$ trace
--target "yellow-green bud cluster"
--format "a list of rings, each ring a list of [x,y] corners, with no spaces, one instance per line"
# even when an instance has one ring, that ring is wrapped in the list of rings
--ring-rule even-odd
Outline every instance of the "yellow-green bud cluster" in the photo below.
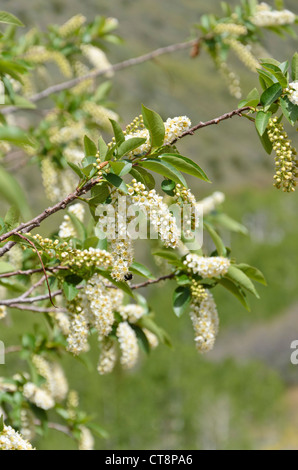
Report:
[[[228,87],[230,95],[236,98],[237,99],[241,99],[242,95],[242,94],[239,77],[230,69],[226,62],[218,58],[217,58],[215,62],[219,72],[226,83]]]
[[[228,38],[224,39],[224,41],[233,50],[237,56],[244,64],[247,68],[253,72],[256,72],[256,69],[260,67],[260,63],[259,62],[254,56],[250,50],[249,46],[247,45],[242,44],[241,42],[234,38]]]
[[[248,31],[247,32],[247,28],[243,25],[236,24],[234,23],[219,23],[215,26],[214,30],[214,34],[225,34],[237,36],[246,35]]]
[[[74,34],[86,21],[86,16],[85,18],[82,14],[78,14],[69,19],[68,21],[59,28],[59,35],[63,38],[67,38]]]
[[[295,148],[291,145],[291,141],[284,129],[282,123],[278,123],[278,119],[276,117],[269,120],[268,129],[268,136],[273,145],[273,149],[276,154],[275,161],[276,171],[274,177],[274,186],[279,189],[282,188],[284,192],[291,192],[295,191],[296,183],[296,179],[298,175],[297,167],[298,168],[297,152]]]

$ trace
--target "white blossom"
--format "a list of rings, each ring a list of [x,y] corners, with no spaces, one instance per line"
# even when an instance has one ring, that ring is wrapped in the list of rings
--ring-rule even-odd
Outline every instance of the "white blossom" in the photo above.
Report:
[[[0,433],[0,450],[9,451],[19,450],[20,451],[35,450],[29,442],[22,437],[20,433],[16,432],[11,426],[5,426],[5,424],[3,429]]]
[[[289,99],[293,104],[298,106],[298,80],[294,80],[296,81],[290,83],[289,86],[289,96],[288,94]]]
[[[122,322],[118,325],[116,333],[120,346],[121,351],[121,355],[120,362],[124,369],[129,369],[133,367],[136,363],[138,358],[139,350],[138,342],[137,337],[135,332],[127,322]]]
[[[200,256],[196,254],[188,254],[184,263],[194,274],[198,274],[204,278],[210,278],[222,276],[226,274],[229,268],[230,264],[229,259],[220,256],[214,257],[208,257]]]
[[[255,25],[261,27],[265,27],[286,25],[293,24],[296,19],[296,15],[290,11],[286,9],[280,10],[273,10],[269,5],[264,2],[260,3],[262,4],[257,5],[255,15],[251,18],[251,22]]]

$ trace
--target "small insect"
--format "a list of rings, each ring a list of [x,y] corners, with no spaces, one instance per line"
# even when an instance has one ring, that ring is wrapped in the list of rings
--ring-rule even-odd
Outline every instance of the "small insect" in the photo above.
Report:
[[[129,281],[133,279],[133,275],[131,273],[127,273],[124,277],[125,281]]]

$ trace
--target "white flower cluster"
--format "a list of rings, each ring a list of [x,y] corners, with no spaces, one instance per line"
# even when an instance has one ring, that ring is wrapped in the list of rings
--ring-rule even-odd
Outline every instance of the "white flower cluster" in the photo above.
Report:
[[[203,211],[203,214],[206,215],[216,210],[216,207],[224,202],[225,198],[225,197],[224,193],[218,191],[216,192],[215,192],[211,195],[197,202],[197,205],[201,207]]]
[[[4,319],[7,315],[7,310],[6,306],[0,306],[0,320]]]
[[[135,323],[142,317],[143,317],[146,312],[144,308],[144,307],[141,306],[136,304],[129,304],[124,306],[122,305],[119,309],[119,313],[125,322],[126,321],[127,321],[131,323]]]
[[[88,346],[89,327],[91,326],[96,329],[101,339],[109,335],[112,329],[114,322],[114,311],[118,310],[123,300],[123,292],[118,289],[107,288],[106,280],[98,274],[95,274],[88,282],[84,293],[80,293],[76,300],[70,326],[70,333],[67,339],[68,345],[67,349],[75,355],[85,351]]]
[[[63,312],[51,312],[50,315],[54,320],[58,327],[61,331],[64,336],[68,336],[70,333],[70,321],[68,315]]]
[[[263,2],[256,7],[256,11],[254,15],[251,19],[251,22],[255,25],[261,27],[265,27],[286,25],[293,24],[296,19],[296,15],[290,11],[286,9],[282,10],[273,10],[269,5]]]
[[[49,362],[39,355],[36,355],[32,357],[32,362],[36,369],[39,375],[45,379],[45,383],[40,387],[39,387],[29,381],[24,385],[23,394],[26,399],[41,409],[48,410],[54,407],[56,403],[63,401],[66,397],[68,392],[68,384],[62,368],[59,364]]]
[[[27,441],[17,432],[10,426],[5,426],[5,424],[3,429],[0,433],[0,450],[9,451],[17,451],[15,450],[21,451],[34,450],[31,444]]]
[[[200,223],[199,218],[196,199],[189,189],[185,188],[181,184],[177,184],[175,190],[175,194],[174,199],[177,204],[182,208],[183,222],[183,233],[186,238],[189,238],[193,233],[195,229],[199,227]]]
[[[182,136],[183,133],[190,129],[191,125],[190,119],[186,116],[181,116],[173,118],[169,118],[164,122],[165,128],[165,132],[164,145],[170,145],[174,141]],[[134,132],[126,135],[124,139],[128,140],[136,137],[141,138],[145,138],[146,142],[136,149],[133,150],[129,155],[129,157],[133,157],[136,155],[141,155],[145,154],[150,151],[151,146],[150,143],[150,135],[148,129],[141,129]]]
[[[114,368],[117,361],[117,352],[116,343],[110,338],[104,338],[101,343],[101,352],[97,369],[99,374],[102,375],[108,374],[112,372]]]
[[[150,348],[150,349],[154,349],[159,345],[159,341],[157,336],[149,330],[145,328],[144,327],[143,331],[148,341]]]
[[[128,369],[132,368],[136,364],[138,357],[139,353],[139,349],[137,337],[135,332],[130,325],[126,322],[121,322],[117,328],[116,334],[120,345],[121,353],[120,363],[124,369]]]
[[[30,409],[21,409],[20,413],[21,427],[20,432],[23,437],[27,440],[30,441],[34,439],[36,434],[35,427],[34,419],[34,415]],[[1,410],[0,413],[1,415]]]
[[[132,203],[145,210],[149,217],[152,227],[160,236],[161,240],[165,246],[174,248],[178,246],[180,238],[180,234],[176,224],[176,220],[169,210],[168,206],[164,202],[162,197],[154,190],[146,191],[145,187],[142,183],[132,180],[133,187],[129,188],[128,191],[131,197]]]
[[[195,287],[195,294],[193,290],[193,297],[191,305],[191,311],[190,315],[193,325],[195,333],[195,342],[198,351],[202,353],[209,352],[213,347],[218,331],[219,322],[217,310],[212,294],[208,291],[200,287]]]
[[[39,408],[46,410],[50,410],[55,406],[55,402],[53,398],[49,392],[45,389],[38,386],[31,382],[27,382],[23,388],[23,396],[29,401],[34,404]]]
[[[194,274],[198,274],[204,278],[210,278],[222,276],[226,274],[230,266],[230,262],[228,258],[217,256],[219,257],[208,257],[200,256],[196,254],[188,254],[184,263]]]
[[[62,223],[59,229],[59,236],[60,238],[64,238],[77,237],[78,235],[74,225],[71,220],[70,215],[66,214]],[[85,209],[82,203],[77,203],[69,207],[68,211],[69,213],[75,215],[82,223],[84,219]]]
[[[294,80],[296,81],[290,83],[289,86],[289,99],[293,104],[298,106],[298,80]]]
[[[91,432],[87,427],[81,425],[80,430],[80,437],[78,447],[79,451],[91,451],[94,449],[94,445],[95,443],[94,438]]]
[[[111,67],[111,63],[109,62],[105,53],[100,49],[94,46],[87,44],[85,45],[81,45],[81,50],[83,54],[95,68],[97,70],[103,70],[108,69]],[[105,74],[105,76],[110,78],[114,75],[113,71],[109,71],[109,72]]]
[[[117,223],[117,227],[113,228],[116,232],[112,234],[107,232],[107,235],[110,240],[110,251],[113,258],[113,263],[112,276],[115,280],[120,281],[124,280],[134,259],[134,253],[133,242],[129,236],[127,229],[129,223],[132,219],[127,214],[127,210],[126,203],[122,208],[122,203],[119,199],[120,194],[117,190],[112,197],[112,204],[118,217]],[[130,203],[130,197],[125,200]],[[123,213],[122,218],[118,215]]]

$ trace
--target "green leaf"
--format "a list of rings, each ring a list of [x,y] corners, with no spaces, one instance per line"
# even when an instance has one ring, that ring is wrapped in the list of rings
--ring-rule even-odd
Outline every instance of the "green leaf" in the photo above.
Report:
[[[150,345],[146,335],[145,334],[140,326],[136,325],[137,324],[132,324],[131,326],[135,332],[141,349],[147,354],[151,353],[150,352]]]
[[[240,233],[245,235],[249,234],[247,228],[243,225],[236,221],[225,213],[218,213],[218,214],[210,216],[208,216],[208,219],[211,219],[213,223],[217,224],[233,232]]]
[[[17,127],[11,126],[3,126],[1,127],[0,128],[0,140],[3,140],[8,141],[15,145],[20,146],[27,145],[32,146],[34,145],[34,141],[28,136],[28,132],[24,131],[21,129]]]
[[[256,89],[258,88],[255,88],[248,94],[246,99],[240,101],[238,105],[239,108],[246,106],[250,106],[255,107],[259,104],[260,99],[260,95],[258,90]]]
[[[147,267],[142,264],[137,262],[133,262],[133,263],[130,267],[130,271],[135,274],[139,275],[148,279],[155,279],[155,277]]]
[[[88,157],[90,156],[95,157],[97,153],[97,148],[94,142],[86,135],[85,134],[84,140],[84,144],[85,156]]]
[[[134,150],[139,147],[146,142],[146,138],[133,137],[126,140],[120,145],[118,149],[118,153],[119,157],[121,157]]]
[[[123,132],[119,124],[114,120],[110,119],[110,121],[112,125],[116,142],[117,146],[120,147],[120,146],[124,141],[125,143],[125,137]]]
[[[293,56],[291,64],[291,72],[292,80],[294,81],[298,80],[298,54],[296,51],[295,54]]]
[[[266,84],[265,89],[269,88],[271,86],[275,83],[277,83],[277,79],[270,73],[266,71],[261,69],[257,69],[258,75],[259,73],[259,78]],[[262,82],[261,83],[263,88],[264,88]]]
[[[138,322],[141,327],[147,329],[156,335],[161,343],[167,345],[171,347],[171,342],[168,334],[153,321],[149,316],[145,315]]]
[[[269,64],[267,61],[266,63],[262,63],[262,65],[265,69],[269,70],[272,74],[278,81],[282,88],[283,88],[287,87],[288,81],[287,82],[287,78],[285,75],[281,70],[280,67],[274,64]]]
[[[221,256],[226,257],[227,253],[226,247],[225,246],[222,240],[215,230],[213,229],[209,223],[205,222],[203,223],[204,227],[208,232],[213,241],[214,244],[217,250],[218,255]]]
[[[78,238],[83,241],[86,239],[86,230],[84,225],[74,214],[69,211],[67,213],[78,235]]]
[[[23,190],[17,181],[12,174],[8,173],[5,169],[0,166],[0,195],[5,199],[12,205],[16,206],[19,210],[21,214],[24,219],[30,219],[31,213],[30,207],[29,207],[26,196]]]
[[[110,438],[109,437],[109,435],[107,431],[98,425],[94,423],[88,423],[87,427],[96,435],[101,438],[106,439]]]
[[[17,17],[10,13],[4,11],[0,11],[0,23],[3,23],[17,26],[24,27],[24,25]]]
[[[281,95],[283,91],[282,87],[279,83],[275,83],[266,90],[265,90],[261,96],[260,100],[262,105],[265,107],[269,106],[277,100]]]
[[[174,181],[167,179],[161,183],[161,187],[164,192],[168,195],[172,197],[175,195],[174,190],[176,186],[176,184]]]
[[[253,284],[250,279],[244,272],[233,265],[231,265],[228,270],[227,274],[224,276],[242,287],[243,288],[247,290],[258,298],[259,298],[259,296]]]
[[[109,280],[113,285],[120,289],[131,297],[134,298],[135,298],[134,294],[132,290],[129,286],[125,281],[115,281],[107,271],[103,270],[102,270],[98,268],[97,270],[100,274],[102,276]]]
[[[150,136],[151,148],[157,148],[162,146],[164,142],[165,134],[165,128],[164,123],[162,119],[159,114],[154,111],[149,109],[142,105],[142,113],[145,127],[148,129]]]
[[[140,166],[162,175],[174,181],[183,185],[183,186],[187,188],[187,184],[186,181],[183,176],[174,166],[167,162],[156,159],[149,159],[147,160],[139,163]]]
[[[265,150],[270,156],[271,152],[272,154],[273,146],[268,136],[268,133],[266,129],[264,133],[261,137],[258,132],[258,135],[263,146]]]
[[[179,319],[187,309],[188,305],[190,304],[191,298],[191,292],[189,286],[178,286],[174,292],[173,297],[173,309],[175,314]]]
[[[111,164],[110,164],[115,174],[119,176],[124,176],[130,172],[132,168],[132,163],[127,161],[119,161],[117,162],[111,162]]]
[[[2,414],[0,417],[0,433],[3,432],[4,428],[4,417]]]
[[[235,283],[230,280],[225,278],[221,278],[219,281],[219,285],[220,284],[235,296],[248,311],[250,311],[250,307],[246,298],[245,294]]]
[[[92,198],[87,202],[92,205],[97,205],[102,203],[106,201],[110,194],[109,188],[107,183],[102,183],[98,184],[92,188],[91,193]]]
[[[77,295],[78,295],[79,291],[74,285],[66,282],[64,282],[63,285],[63,291],[67,300],[70,301],[74,300]]]
[[[117,175],[111,173],[105,175],[105,179],[111,184],[116,187],[121,191],[126,194],[128,193],[128,190],[126,185],[122,179]]]
[[[255,122],[256,128],[260,136],[264,136],[263,135],[267,127],[269,120],[272,115],[272,113],[270,112],[258,111],[256,117]]]
[[[139,166],[131,169],[130,173],[137,181],[142,183],[143,184],[150,190],[155,188],[155,180],[152,174],[147,171],[143,168]]]
[[[15,271],[15,266],[12,265],[12,264],[2,261],[0,261],[0,274],[2,274]]]
[[[5,225],[12,229],[18,225],[20,216],[20,212],[17,206],[12,206],[8,211],[6,214],[4,219]]]
[[[284,115],[291,125],[294,126],[296,122],[298,119],[298,106],[294,104],[289,100],[287,96],[283,97],[285,98],[280,98],[280,103],[282,111]]]
[[[165,250],[160,250],[153,252],[152,255],[162,257],[160,258],[166,259],[168,263],[180,268],[184,269],[185,268],[182,262],[180,257],[173,251]]]
[[[85,176],[84,173],[83,173],[81,168],[77,165],[71,162],[67,161],[68,166],[78,175],[80,179],[84,179]]]
[[[177,154],[161,154],[160,159],[169,163],[173,166],[178,170],[196,177],[210,183],[210,180],[204,172],[195,162],[188,158]]]
[[[267,283],[265,278],[262,272],[258,269],[252,266],[243,263],[235,265],[238,269],[242,270],[248,277],[266,286],[267,286]]]
[[[105,142],[103,138],[101,136],[99,139],[98,146],[100,157],[101,162],[104,162],[108,151],[108,147]]]

